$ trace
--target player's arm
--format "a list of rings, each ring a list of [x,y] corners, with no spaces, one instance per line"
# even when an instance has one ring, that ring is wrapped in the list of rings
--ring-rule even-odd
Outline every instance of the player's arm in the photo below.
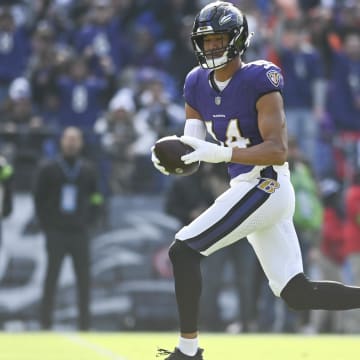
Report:
[[[186,119],[184,129],[184,136],[188,136],[197,138],[203,140],[205,139],[206,135],[206,127],[204,122],[201,117],[201,116],[197,110],[196,110],[187,103],[185,103],[185,111]]]
[[[194,162],[201,161],[214,163],[226,161],[227,163],[231,159],[232,149],[205,141],[206,133],[206,126],[199,113],[187,103],[185,105],[186,119],[184,131],[184,135],[179,139],[184,143],[189,145],[194,148],[195,151],[182,156],[181,158],[186,165]]]
[[[231,162],[253,165],[281,165],[287,160],[287,139],[282,95],[278,92],[272,92],[259,98],[257,102],[256,107],[258,114],[258,125],[260,133],[263,139],[263,143],[246,148],[233,148]]]

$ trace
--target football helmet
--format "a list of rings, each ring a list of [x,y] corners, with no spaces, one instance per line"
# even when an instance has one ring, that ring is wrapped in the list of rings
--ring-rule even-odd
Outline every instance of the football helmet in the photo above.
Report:
[[[242,55],[248,46],[253,33],[249,33],[247,21],[246,17],[239,9],[229,2],[217,1],[209,4],[204,7],[195,18],[191,35],[192,44],[198,61],[202,68],[209,69],[217,69],[222,67],[238,55]],[[222,34],[220,33],[229,35],[229,41],[220,49],[204,51],[204,36],[212,34]]]

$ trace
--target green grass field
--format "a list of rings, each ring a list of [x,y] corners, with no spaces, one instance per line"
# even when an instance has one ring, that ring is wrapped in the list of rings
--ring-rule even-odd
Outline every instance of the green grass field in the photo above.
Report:
[[[177,341],[177,333],[132,333],[89,333],[85,334],[77,333],[0,333],[0,360],[7,360],[141,360],[164,359],[164,357],[156,358],[156,351],[157,347],[172,349]],[[201,346],[205,348],[205,360],[316,360],[354,360],[360,358],[360,336],[311,336],[289,335],[238,335],[216,334],[201,334]]]

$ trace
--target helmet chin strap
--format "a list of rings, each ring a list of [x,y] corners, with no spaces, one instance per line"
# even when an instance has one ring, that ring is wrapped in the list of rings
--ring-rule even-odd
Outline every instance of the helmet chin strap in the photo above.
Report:
[[[227,56],[225,56],[223,55],[222,57],[213,59],[210,60],[206,59],[206,64],[208,69],[218,69],[222,68],[229,62]]]
[[[221,57],[209,59],[206,58],[206,65],[208,69],[219,69],[224,67],[229,61],[229,59],[227,55],[228,54],[228,50],[226,50]]]

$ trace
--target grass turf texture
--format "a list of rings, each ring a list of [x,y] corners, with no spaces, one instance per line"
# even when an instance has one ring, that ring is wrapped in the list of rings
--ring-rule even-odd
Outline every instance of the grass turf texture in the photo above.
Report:
[[[156,358],[156,348],[160,347],[172,350],[177,341],[177,333],[134,333],[0,333],[0,360],[7,360],[127,360],[141,360],[164,359],[164,357]],[[244,335],[204,334],[201,335],[201,346],[205,348],[204,356],[206,360],[237,360],[241,359],[262,360],[344,360],[360,358],[360,336],[312,336],[290,335]]]

